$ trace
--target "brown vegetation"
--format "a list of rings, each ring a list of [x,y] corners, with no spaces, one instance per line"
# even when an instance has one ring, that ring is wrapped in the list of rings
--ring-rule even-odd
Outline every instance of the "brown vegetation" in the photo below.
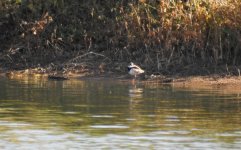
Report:
[[[157,0],[122,0],[118,1],[100,0],[74,0],[70,1],[62,0],[2,0],[0,4],[0,65],[9,68],[17,69],[41,66],[55,70],[77,70],[96,69],[100,72],[104,72],[112,70],[122,72],[126,71],[125,66],[131,61],[138,63],[150,73],[175,74],[205,74],[218,73],[239,74],[239,70],[241,51],[241,0],[203,0],[175,1],[165,0],[161,1]]]

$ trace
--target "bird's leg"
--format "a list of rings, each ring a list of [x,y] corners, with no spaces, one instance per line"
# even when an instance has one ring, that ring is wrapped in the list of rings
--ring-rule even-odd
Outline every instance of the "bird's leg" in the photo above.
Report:
[[[135,79],[131,79],[133,80],[131,82],[133,86],[135,83]]]
[[[133,79],[132,77],[132,84],[135,84],[136,76],[135,74]]]

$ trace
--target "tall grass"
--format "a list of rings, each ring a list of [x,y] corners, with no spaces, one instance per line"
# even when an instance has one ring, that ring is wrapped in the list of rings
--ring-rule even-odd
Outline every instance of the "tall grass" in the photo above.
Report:
[[[37,0],[33,3],[21,4],[19,8],[14,13],[16,25],[20,32],[26,32],[30,26],[22,28],[21,23],[24,19],[29,26],[40,19],[42,14],[47,11],[53,19],[38,36],[28,33],[24,34],[30,38],[13,37],[15,42],[5,51],[23,44],[22,53],[29,55],[24,57],[25,61],[33,62],[37,58],[42,60],[42,62],[50,62],[56,60],[70,59],[78,55],[82,55],[90,51],[93,51],[109,58],[113,61],[121,63],[131,61],[138,62],[148,70],[161,72],[171,70],[178,71],[179,68],[196,65],[207,66],[212,65],[216,66],[224,64],[231,65],[241,65],[241,45],[241,0],[189,0],[186,2],[175,0],[163,0],[159,1],[155,0],[124,0],[118,1],[100,0],[92,0],[88,1],[78,0],[69,1],[63,0],[49,0],[44,2],[41,0]]]
[[[128,50],[137,51],[136,53],[130,53],[132,59],[136,59],[138,61],[143,61],[147,64],[154,64],[158,70],[165,68],[188,64],[191,64],[199,62],[217,65],[221,63],[233,64],[234,65],[240,63],[239,56],[240,58],[240,40],[241,36],[240,32],[241,22],[241,17],[239,14],[241,11],[241,1],[232,0],[220,1],[220,2],[213,0],[191,0],[186,3],[169,1],[165,1],[150,3],[145,2],[129,6],[129,13],[125,12],[122,15],[126,17],[123,20],[128,36]]]

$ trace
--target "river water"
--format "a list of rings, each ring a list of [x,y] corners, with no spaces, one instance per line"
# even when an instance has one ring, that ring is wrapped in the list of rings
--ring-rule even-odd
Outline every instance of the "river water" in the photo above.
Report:
[[[196,89],[176,88],[171,85],[144,84],[139,82],[132,83],[127,81],[123,82],[119,81],[103,80],[89,80],[83,81],[79,80],[57,81],[53,81],[45,79],[29,78],[18,80],[14,79],[0,78],[0,149],[14,150],[15,149],[56,149],[60,150],[75,149],[144,149],[159,149],[163,150],[186,149],[241,149],[241,98],[238,92],[234,93],[226,93],[223,88],[204,89]]]

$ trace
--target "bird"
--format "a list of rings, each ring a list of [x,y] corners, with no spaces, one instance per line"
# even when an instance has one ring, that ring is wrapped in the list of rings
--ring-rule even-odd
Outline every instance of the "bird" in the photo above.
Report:
[[[136,65],[132,62],[130,62],[130,65],[128,67],[128,73],[136,78],[136,76],[145,72],[145,71],[138,66]]]

